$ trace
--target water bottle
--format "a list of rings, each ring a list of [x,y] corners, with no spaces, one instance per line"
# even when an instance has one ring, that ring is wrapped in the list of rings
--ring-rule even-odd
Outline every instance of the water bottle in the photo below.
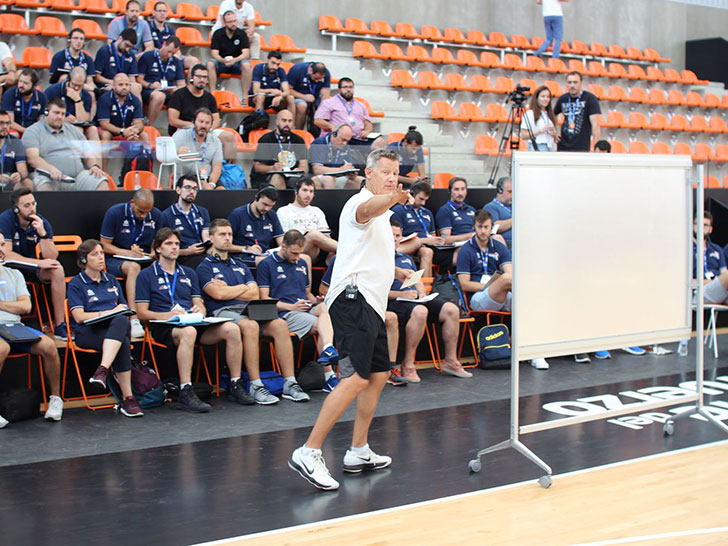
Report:
[[[683,340],[679,342],[678,353],[681,356],[687,356],[688,354],[688,340]]]

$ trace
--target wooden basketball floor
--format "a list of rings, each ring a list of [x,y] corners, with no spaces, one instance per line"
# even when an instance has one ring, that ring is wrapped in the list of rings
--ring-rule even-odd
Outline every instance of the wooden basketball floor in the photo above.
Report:
[[[308,525],[215,542],[210,544],[280,545],[403,544],[474,544],[555,545],[578,544],[587,545],[635,544],[646,545],[728,545],[728,440],[713,443],[554,477],[553,486],[546,491],[533,481],[356,516],[341,518]]]

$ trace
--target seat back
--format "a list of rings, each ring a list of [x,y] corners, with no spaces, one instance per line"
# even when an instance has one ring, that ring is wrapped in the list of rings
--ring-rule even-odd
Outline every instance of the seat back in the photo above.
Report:
[[[455,175],[451,173],[436,173],[434,179],[434,188],[438,188],[443,189],[448,187],[450,181]]]
[[[157,177],[154,173],[147,171],[130,171],[125,174],[123,181],[123,189],[133,191],[142,188],[153,190],[157,190],[161,189]]]
[[[156,158],[158,162],[166,164],[175,163],[178,159],[175,142],[172,137],[159,136],[156,140]]]

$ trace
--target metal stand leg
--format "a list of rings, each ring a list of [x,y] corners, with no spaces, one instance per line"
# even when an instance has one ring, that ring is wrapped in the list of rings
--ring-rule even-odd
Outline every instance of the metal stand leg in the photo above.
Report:
[[[481,457],[487,454],[504,449],[513,448],[547,473],[539,478],[539,485],[544,488],[549,488],[552,483],[552,468],[536,455],[526,446],[516,438],[512,438],[481,450],[476,454],[476,458],[468,462],[468,467],[470,471],[476,473],[482,469]]]
[[[705,409],[699,401],[693,410],[680,413],[666,421],[663,427],[663,431],[666,436],[671,436],[674,432],[674,425],[676,421],[685,419],[694,415],[700,415],[727,434],[728,434],[728,426],[724,423],[716,418],[707,411]]]

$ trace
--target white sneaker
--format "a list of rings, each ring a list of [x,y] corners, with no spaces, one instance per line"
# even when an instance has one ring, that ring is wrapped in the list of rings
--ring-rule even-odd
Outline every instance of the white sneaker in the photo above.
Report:
[[[343,462],[344,462],[343,471],[351,473],[359,473],[365,470],[376,470],[383,469],[391,465],[392,461],[391,457],[378,455],[374,452],[366,444],[366,455],[356,454],[350,449],[346,451]]]
[[[49,399],[48,406],[44,416],[45,419],[51,421],[59,421],[62,419],[63,409],[63,401],[60,397],[55,395],[51,395]]]
[[[549,363],[543,358],[538,358],[536,359],[532,359],[531,362],[532,367],[539,370],[548,370],[549,368]]]
[[[9,424],[9,421],[8,421],[0,415],[0,428],[3,428]]]
[[[131,321],[131,338],[140,338],[144,337],[144,328],[139,319],[133,318]]]
[[[297,472],[310,483],[316,487],[323,490],[335,490],[339,488],[339,484],[331,475],[323,458],[321,450],[307,450],[302,446],[293,451],[288,463],[289,467]],[[308,451],[308,455],[303,452]]]

